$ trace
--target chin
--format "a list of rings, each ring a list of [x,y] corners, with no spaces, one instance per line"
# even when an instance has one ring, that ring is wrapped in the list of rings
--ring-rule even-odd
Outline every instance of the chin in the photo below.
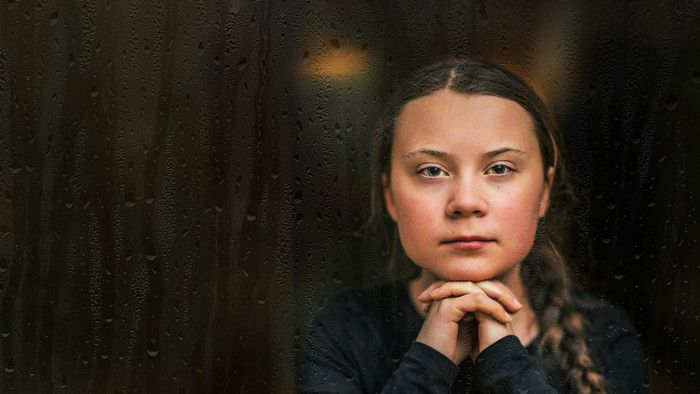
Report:
[[[461,271],[455,272],[450,274],[449,277],[445,278],[451,281],[466,281],[477,282],[485,280],[489,280],[494,278],[497,276],[492,273],[476,272],[468,272]]]
[[[461,262],[456,266],[452,267],[444,272],[444,279],[455,281],[466,281],[477,282],[485,280],[489,280],[498,278],[510,272],[515,267],[500,267],[503,269],[495,269],[493,263],[481,262],[483,263],[473,262],[467,263]]]

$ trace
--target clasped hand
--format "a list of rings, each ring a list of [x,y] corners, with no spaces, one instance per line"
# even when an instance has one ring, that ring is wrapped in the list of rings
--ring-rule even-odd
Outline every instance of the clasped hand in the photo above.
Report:
[[[514,333],[509,323],[513,320],[510,313],[515,313],[523,307],[507,286],[495,279],[477,282],[461,281],[436,281],[419,295],[418,299],[422,304],[426,317],[420,332],[416,340],[437,350],[457,364],[461,363],[468,354],[473,360],[480,352],[498,340]]]

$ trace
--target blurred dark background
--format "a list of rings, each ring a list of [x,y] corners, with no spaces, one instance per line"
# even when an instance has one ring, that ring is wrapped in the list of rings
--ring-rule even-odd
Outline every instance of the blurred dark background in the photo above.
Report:
[[[639,331],[652,392],[690,391],[698,385],[700,298],[699,226],[700,168],[700,4],[696,1],[507,2],[501,1],[181,1],[3,1],[0,5],[0,371],[0,392],[284,392],[294,390],[294,365],[306,327],[326,298],[343,287],[368,285],[385,280],[384,257],[376,235],[364,226],[369,214],[368,163],[372,130],[388,94],[411,70],[441,58],[476,56],[508,66],[534,84],[553,109],[565,134],[569,166],[580,202],[574,208],[581,223],[571,230],[576,277],[592,293],[626,309]]]

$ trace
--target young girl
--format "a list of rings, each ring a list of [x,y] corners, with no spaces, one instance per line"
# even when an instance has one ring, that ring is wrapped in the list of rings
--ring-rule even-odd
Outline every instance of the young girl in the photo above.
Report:
[[[456,61],[423,69],[399,89],[390,104],[378,133],[374,159],[376,188],[407,258],[421,270],[417,277],[364,291],[348,291],[335,296],[318,314],[304,344],[299,383],[301,392],[573,392],[592,393],[645,392],[640,351],[632,324],[618,309],[574,291],[565,263],[548,233],[554,220],[561,221],[570,194],[557,133],[546,107],[528,84],[507,70],[479,61]]]

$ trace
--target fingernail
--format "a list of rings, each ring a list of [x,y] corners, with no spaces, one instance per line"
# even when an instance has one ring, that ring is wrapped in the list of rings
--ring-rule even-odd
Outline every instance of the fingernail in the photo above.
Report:
[[[506,315],[508,322],[511,322],[512,320],[512,316],[508,313],[506,311]]]
[[[516,304],[517,307],[523,307],[523,306],[520,301],[516,298],[514,298],[514,300]]]

